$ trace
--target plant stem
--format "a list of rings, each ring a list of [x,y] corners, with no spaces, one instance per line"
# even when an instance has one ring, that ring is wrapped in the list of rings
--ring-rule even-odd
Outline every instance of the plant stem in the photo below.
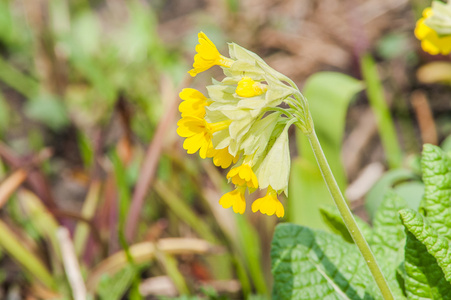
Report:
[[[307,135],[323,177],[331,195],[338,209],[349,232],[364,258],[366,263],[380,290],[384,299],[389,300],[395,300],[393,296],[386,280],[380,269],[368,244],[358,226],[342,194],[330,168],[322,149],[314,129],[313,129],[311,133]]]
[[[55,282],[52,276],[49,271],[38,257],[33,253],[29,251],[17,237],[8,227],[4,222],[0,220],[0,248],[2,248],[12,257],[16,260],[26,269],[37,279],[50,289],[54,289],[56,286]]]

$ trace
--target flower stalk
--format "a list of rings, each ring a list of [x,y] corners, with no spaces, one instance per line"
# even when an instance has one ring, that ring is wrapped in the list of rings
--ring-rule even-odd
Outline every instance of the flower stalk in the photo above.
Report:
[[[307,136],[320,169],[324,180],[346,226],[351,236],[365,260],[370,271],[380,290],[382,295],[385,300],[392,300],[394,298],[386,280],[368,244],[357,224],[350,209],[347,204],[331,170],[322,149],[314,129]]]

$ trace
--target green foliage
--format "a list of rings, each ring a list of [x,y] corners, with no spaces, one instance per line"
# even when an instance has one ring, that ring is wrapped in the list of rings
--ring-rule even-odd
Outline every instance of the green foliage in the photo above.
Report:
[[[451,299],[451,283],[450,214],[451,171],[449,158],[438,146],[424,145],[421,164],[423,173],[424,195],[418,212],[410,208],[408,202],[393,189],[389,189],[390,183],[398,179],[415,178],[405,172],[392,173],[384,186],[385,196],[379,204],[373,220],[373,228],[358,222],[396,299]],[[383,299],[378,290],[363,259],[351,239],[336,210],[323,207],[321,212],[326,222],[336,234],[329,233],[293,224],[282,224],[277,227],[273,240],[271,253],[274,282],[273,296],[278,299]]]
[[[440,234],[448,238],[451,238],[451,204],[450,200],[451,194],[451,161],[445,153],[438,147],[426,144],[423,151],[422,162],[423,180],[425,184],[425,192],[421,207],[425,216],[427,216],[428,220],[433,228]]]
[[[341,216],[336,208],[332,206],[325,207],[321,207],[320,212],[324,222],[328,225],[330,230],[336,234],[341,235],[344,240],[350,243],[353,243],[353,240],[346,227]],[[355,217],[357,223],[360,229],[366,237],[370,237],[372,232],[371,228],[364,221],[357,217]]]
[[[364,260],[360,258],[359,252],[355,246],[346,242],[339,236],[321,231],[293,224],[282,224],[277,227],[273,241],[271,252],[272,264],[272,271],[275,279],[273,293],[273,299],[364,299],[373,299],[374,287],[368,270],[365,266]]]
[[[261,264],[261,251],[260,247],[256,246],[261,244],[260,240],[256,231],[241,215],[236,217],[238,227],[240,228],[239,241],[244,252],[245,261],[249,270],[250,276],[253,280],[256,289],[258,293],[264,294],[268,293]]]
[[[101,300],[114,300],[121,299],[124,294],[128,288],[131,284],[135,275],[135,271],[133,266],[128,266],[123,269],[119,272],[112,276],[104,275],[98,285],[97,290],[98,295]]]
[[[435,230],[430,226],[420,214],[410,210],[403,210],[400,212],[403,223],[406,228],[406,236],[407,234],[405,253],[405,287],[409,299],[451,299],[451,286],[449,281],[451,276],[451,259],[449,246],[449,242],[446,238],[439,236]]]
[[[69,124],[69,119],[64,104],[61,100],[54,97],[50,95],[41,95],[34,98],[27,102],[25,109],[25,113],[31,118],[35,120],[43,122],[46,125],[54,130],[60,129]]]
[[[381,81],[378,72],[376,64],[372,56],[368,54],[361,57],[361,68],[364,79],[367,86],[366,91],[371,107],[375,115],[379,130],[382,144],[384,148],[388,164],[391,168],[395,168],[401,166],[402,154],[397,138],[397,136],[392,118],[387,103],[385,99]]]
[[[424,193],[424,185],[416,174],[409,170],[405,169],[393,169],[395,170],[390,170],[382,176],[370,190],[365,197],[365,206],[369,214],[371,219],[373,219],[373,217],[388,191],[393,189],[396,193],[406,200],[409,207],[416,210],[419,206],[421,200]]]
[[[0,138],[8,128],[10,122],[11,116],[12,111],[10,109],[5,99],[1,92],[0,95]]]
[[[349,76],[333,72],[321,72],[315,74],[308,79],[303,89],[303,94],[309,100],[309,108],[315,123],[315,129],[324,151],[330,162],[330,166],[341,189],[344,190],[346,186],[346,177],[340,157],[340,152],[345,126],[345,118],[349,104],[353,98],[363,87],[361,82]],[[323,180],[307,138],[300,134],[296,137],[300,142],[298,147],[302,155],[293,161],[291,172],[289,203],[289,221],[317,228],[326,228],[322,222],[319,213],[319,207],[332,204],[328,190]]]

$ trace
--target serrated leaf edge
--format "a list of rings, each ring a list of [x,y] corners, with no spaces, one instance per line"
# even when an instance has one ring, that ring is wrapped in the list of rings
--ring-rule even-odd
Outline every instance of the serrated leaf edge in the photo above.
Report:
[[[437,262],[444,274],[447,281],[451,283],[451,252],[448,240],[444,237],[439,235],[435,229],[426,221],[422,215],[410,209],[405,209],[400,211],[401,220],[408,231],[414,235],[426,248],[429,253],[436,258]]]

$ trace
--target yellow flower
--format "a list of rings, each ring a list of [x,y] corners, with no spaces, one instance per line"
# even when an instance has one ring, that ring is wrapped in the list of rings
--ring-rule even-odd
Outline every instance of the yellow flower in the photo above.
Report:
[[[218,51],[216,47],[206,35],[202,31],[198,35],[198,39],[199,43],[196,47],[196,51],[197,53],[194,57],[193,69],[189,71],[189,74],[194,77],[198,74],[210,68],[215,65],[218,65],[226,67],[230,67],[234,61],[232,59],[222,56]]]
[[[423,50],[433,55],[441,54],[445,55],[451,53],[451,35],[439,36],[436,31],[429,27],[425,24],[425,20],[433,15],[433,10],[429,7],[423,11],[423,17],[418,20],[416,24],[415,32],[415,36],[421,41],[421,45]]]
[[[179,97],[184,101],[179,105],[179,109],[182,117],[189,116],[193,116],[201,118],[205,117],[205,106],[209,105],[207,98],[200,92],[194,89],[190,88],[185,88],[179,93]]]
[[[245,210],[246,206],[245,198],[244,195],[246,188],[247,187],[239,186],[234,190],[225,194],[220,198],[219,203],[222,207],[227,209],[228,208],[233,207],[233,212],[243,214]]]
[[[267,85],[256,82],[251,78],[249,77],[243,77],[238,83],[236,90],[236,94],[241,97],[252,97],[260,95],[264,93],[268,89]]]
[[[235,157],[229,153],[228,148],[228,147],[221,149],[213,149],[211,150],[211,154],[207,155],[213,157],[213,163],[217,166],[219,166],[225,169],[229,167],[232,163],[236,163],[239,157],[239,155],[235,156]]]
[[[250,188],[258,188],[258,182],[257,178],[252,169],[250,165],[249,165],[245,163],[241,165],[233,168],[228,172],[227,177],[229,179],[236,185],[242,186],[246,185]]]
[[[191,116],[187,116],[179,120],[177,124],[178,125],[177,132],[180,136],[186,138],[184,142],[183,147],[189,154],[193,154],[199,150],[199,156],[204,159],[207,157],[207,153],[213,148],[211,140],[212,134],[215,132],[228,128],[230,121],[223,121],[215,123],[207,123],[204,119],[197,117]]]
[[[282,204],[278,199],[277,196],[277,192],[269,186],[267,192],[267,194],[263,197],[255,200],[252,205],[252,211],[255,212],[259,211],[264,214],[270,216],[275,214],[280,218],[284,216],[284,208]]]

